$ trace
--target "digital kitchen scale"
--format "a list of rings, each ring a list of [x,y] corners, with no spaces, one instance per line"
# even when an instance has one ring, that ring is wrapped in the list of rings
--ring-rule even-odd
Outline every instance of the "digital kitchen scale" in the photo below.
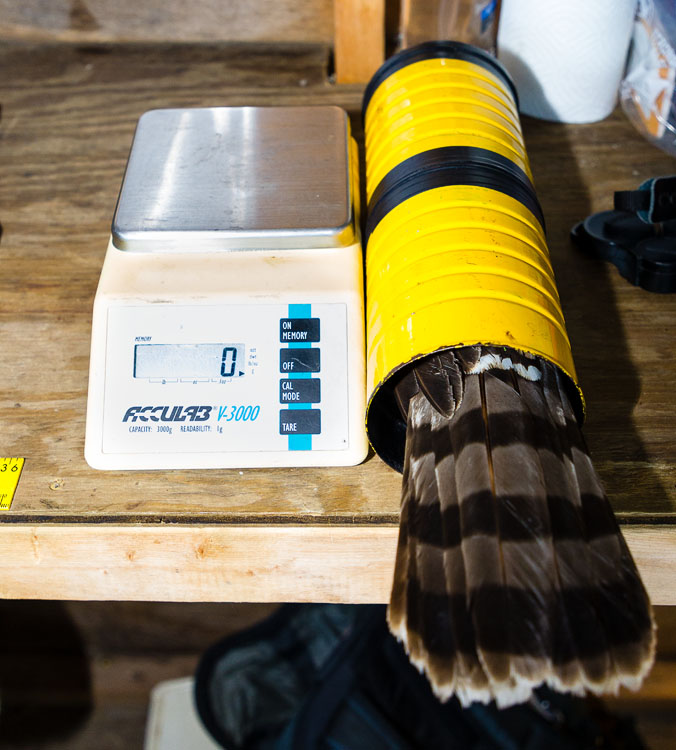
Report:
[[[145,113],[139,120],[117,206],[94,305],[85,449],[86,461],[96,469],[173,469],[238,467],[350,465],[366,457],[363,274],[357,211],[358,199],[356,151],[345,112],[337,107],[225,107],[156,110]]]

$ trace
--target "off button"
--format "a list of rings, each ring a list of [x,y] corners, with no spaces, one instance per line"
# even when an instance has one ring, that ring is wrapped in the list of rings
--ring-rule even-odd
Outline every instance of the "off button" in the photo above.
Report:
[[[307,434],[320,434],[321,430],[321,411],[318,409],[289,409],[280,411],[280,435]]]
[[[280,350],[280,371],[287,374],[302,373],[314,373],[320,371],[320,348],[285,348]]]

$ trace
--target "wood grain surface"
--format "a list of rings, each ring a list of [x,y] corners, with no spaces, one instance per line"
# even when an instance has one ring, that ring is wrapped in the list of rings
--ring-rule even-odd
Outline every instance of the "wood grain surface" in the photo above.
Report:
[[[320,525],[220,523],[203,526],[184,524],[120,524],[103,523],[95,525],[13,524],[0,527],[0,569],[8,573],[0,578],[0,599],[47,598],[73,600],[280,602],[309,602],[384,603],[389,600],[398,528],[389,524]],[[624,532],[654,604],[674,603],[673,570],[676,563],[676,535],[671,527],[629,526]]]
[[[335,36],[334,40],[335,72],[337,83],[366,83],[384,60],[385,50],[385,0],[335,0],[334,5],[334,20]]]
[[[130,530],[146,523],[160,536],[169,524],[186,532],[193,526],[217,529],[259,527],[261,545],[285,527],[292,530],[298,558],[313,548],[317,528],[323,528],[327,561],[340,548],[344,528],[360,527],[373,534],[371,558],[381,562],[359,582],[360,600],[382,600],[398,514],[400,478],[373,455],[357,468],[146,472],[97,472],[86,466],[83,450],[91,308],[109,233],[110,222],[137,119],[147,108],[229,105],[336,104],[348,109],[356,136],[361,142],[360,105],[362,85],[333,86],[327,82],[327,45],[162,45],[35,45],[4,42],[0,47],[0,165],[0,224],[0,455],[27,458],[12,510],[0,513],[0,544],[35,527],[61,540],[49,584],[61,596],[80,598],[127,598],[129,588],[117,590],[94,573],[80,587],[65,578],[88,560],[96,567],[96,551],[84,541],[88,530],[95,536],[105,527]],[[674,345],[676,296],[652,294],[630,286],[611,266],[582,256],[568,241],[572,225],[592,212],[611,207],[613,190],[633,188],[647,177],[675,172],[676,162],[644,141],[619,111],[604,122],[583,127],[524,120],[525,138],[548,227],[548,238],[588,414],[586,434],[595,462],[621,521],[657,535],[642,538],[641,563],[652,591],[676,604],[676,557],[670,535],[676,518],[676,418]],[[256,582],[229,589],[234,598],[292,596],[291,583],[256,575]],[[37,570],[22,590],[5,588],[6,596],[49,596]],[[351,595],[343,583],[325,589],[337,563],[327,562],[320,595],[331,598]],[[154,597],[185,598],[184,590],[159,583]],[[300,587],[296,598],[312,596],[312,577]],[[218,598],[217,586],[206,586],[203,597]],[[321,565],[321,555],[314,555],[312,565]],[[331,541],[331,527],[341,532]],[[302,565],[292,575],[304,576]]]
[[[56,40],[84,43],[107,41],[167,41],[174,42],[197,41],[257,41],[331,43],[333,36],[333,0],[209,0],[144,0],[140,2],[135,0],[50,0],[0,0],[0,38]]]

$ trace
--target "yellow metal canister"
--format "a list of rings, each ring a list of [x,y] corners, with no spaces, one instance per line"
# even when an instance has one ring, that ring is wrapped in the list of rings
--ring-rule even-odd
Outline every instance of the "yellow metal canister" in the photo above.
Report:
[[[364,108],[368,211],[366,231],[367,337],[367,386],[370,394],[366,422],[373,448],[389,461],[388,449],[380,445],[378,437],[388,430],[381,424],[372,430],[374,420],[383,421],[384,386],[392,375],[412,361],[444,348],[478,344],[510,347],[544,357],[558,366],[576,384],[576,373],[545,238],[544,221],[533,187],[517,111],[516,93],[505,71],[483,51],[457,43],[439,42],[412,47],[387,61],[367,87]]]

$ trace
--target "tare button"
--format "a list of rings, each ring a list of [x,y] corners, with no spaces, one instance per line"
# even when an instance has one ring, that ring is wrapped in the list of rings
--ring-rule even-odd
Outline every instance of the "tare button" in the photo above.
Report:
[[[320,371],[320,348],[289,348],[280,350],[280,371],[284,373],[312,373]]]
[[[321,413],[319,409],[289,409],[280,411],[280,435],[306,434],[320,434],[321,430]]]
[[[297,379],[280,379],[280,403],[316,403],[320,402],[320,381],[318,378],[306,379],[295,378]]]
[[[316,342],[320,341],[320,318],[284,318],[280,320],[280,341],[286,343],[293,343]]]

